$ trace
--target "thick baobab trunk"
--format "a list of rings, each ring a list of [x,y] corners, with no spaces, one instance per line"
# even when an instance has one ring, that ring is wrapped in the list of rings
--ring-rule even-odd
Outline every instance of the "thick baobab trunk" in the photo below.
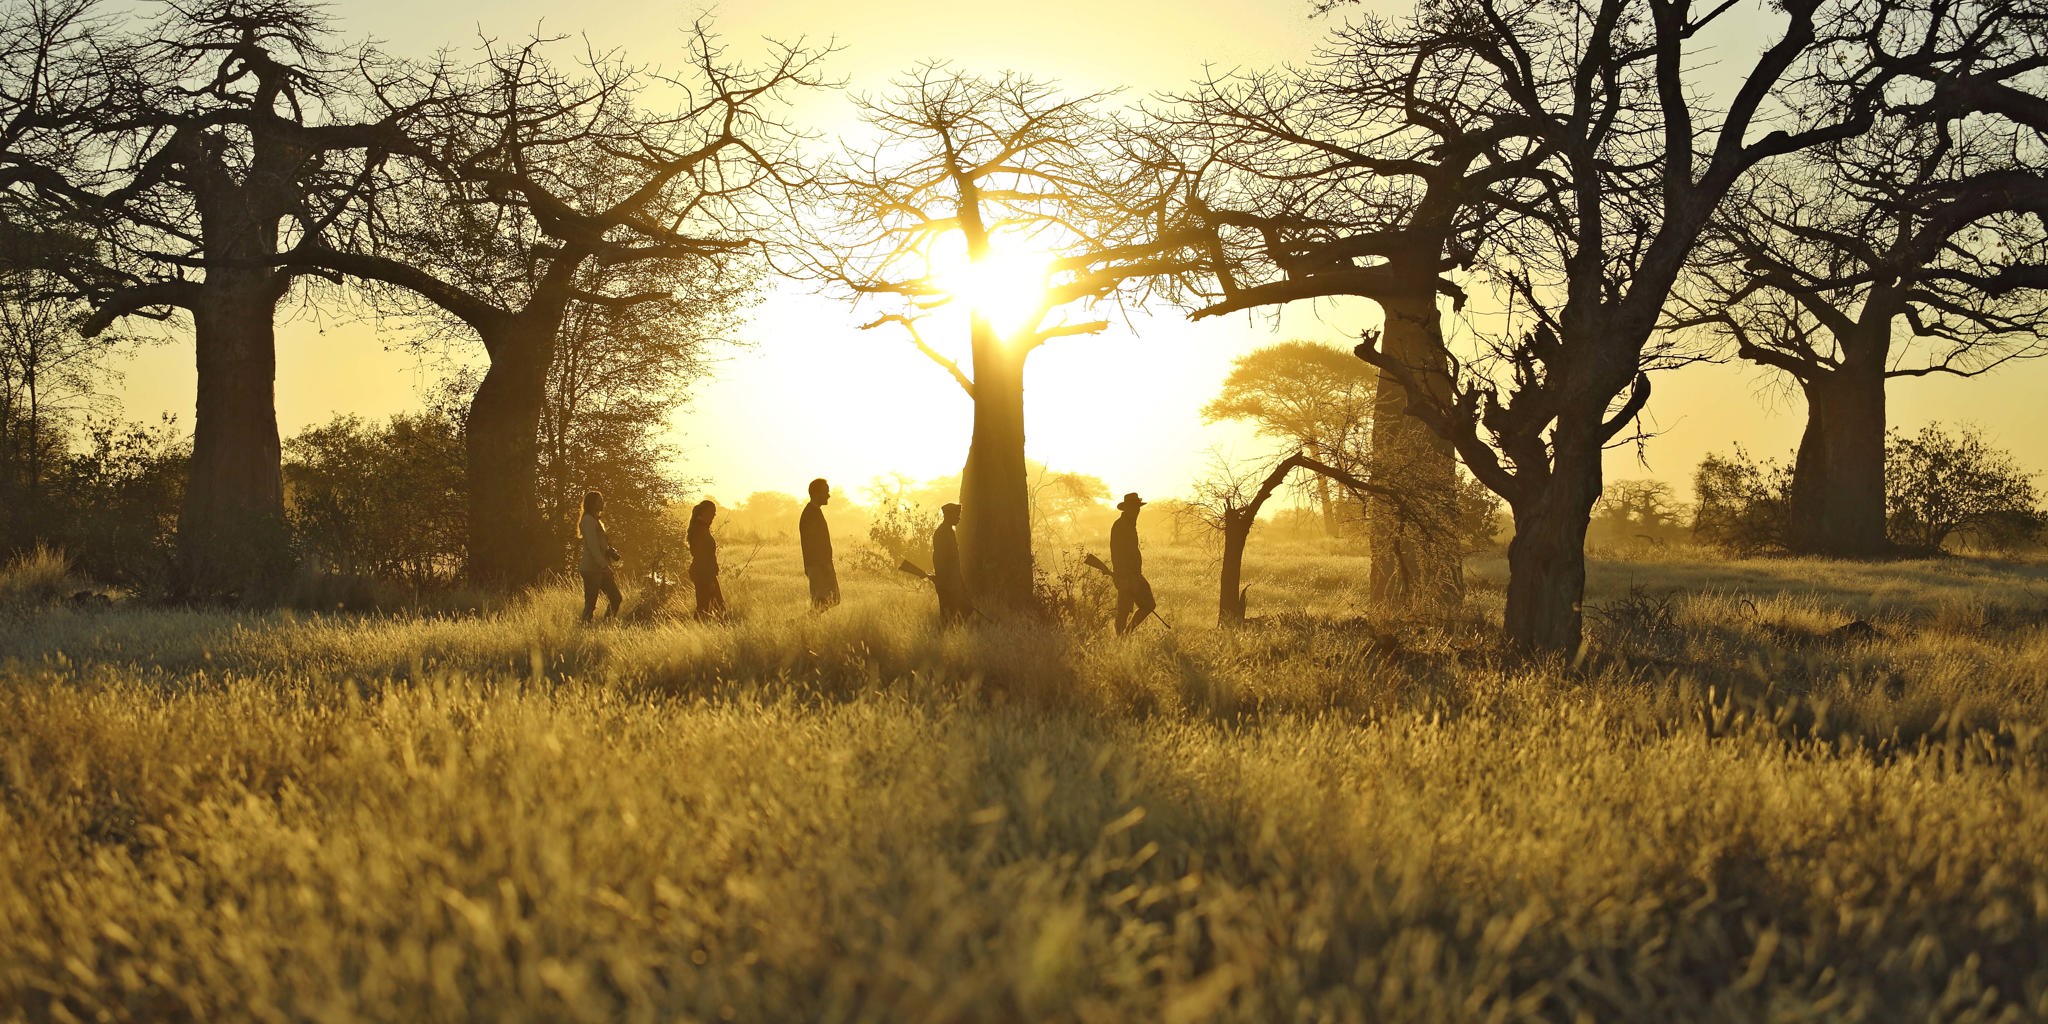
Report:
[[[1796,552],[1840,557],[1865,558],[1881,556],[1889,550],[1885,519],[1884,449],[1886,420],[1883,368],[1853,364],[1803,383],[1809,413],[1796,458],[1789,500],[1787,543]]]
[[[1584,544],[1592,507],[1602,489],[1601,447],[1595,422],[1558,425],[1553,470],[1543,487],[1513,507],[1515,532],[1508,551],[1509,578],[1503,628],[1511,644],[1526,651],[1572,654],[1580,647],[1585,576]]]
[[[960,539],[963,573],[977,607],[992,612],[1021,610],[1032,601],[1032,543],[1025,453],[1023,376],[1024,358],[977,318],[973,334],[974,403],[972,435],[962,477]]]
[[[1408,413],[1408,396],[1396,377],[1383,371],[1377,384],[1372,435],[1376,479],[1400,492],[1401,498],[1373,497],[1368,506],[1370,569],[1369,586],[1373,599],[1392,606],[1453,607],[1463,600],[1462,549],[1456,527],[1456,459],[1452,444]],[[1433,290],[1384,301],[1383,352],[1407,366],[1425,383],[1447,390],[1440,340],[1440,323]]]
[[[193,308],[197,378],[192,455],[179,527],[173,591],[194,598],[253,597],[278,585],[290,559],[283,505],[280,440],[275,411],[275,356],[274,311],[279,289],[270,271],[244,272],[213,267],[209,269],[203,300]]]
[[[475,584],[491,587],[521,587],[532,583],[557,557],[539,512],[536,486],[538,452],[537,432],[546,394],[546,376],[553,350],[553,331],[529,329],[510,329],[490,342],[491,363],[470,405],[465,430],[468,496],[469,576]]]

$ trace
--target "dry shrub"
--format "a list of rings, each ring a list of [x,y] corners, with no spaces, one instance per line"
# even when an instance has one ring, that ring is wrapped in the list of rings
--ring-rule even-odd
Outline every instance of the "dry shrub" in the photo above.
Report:
[[[0,571],[0,609],[30,609],[51,604],[73,593],[78,582],[73,578],[69,561],[61,552],[40,545],[10,561]]]

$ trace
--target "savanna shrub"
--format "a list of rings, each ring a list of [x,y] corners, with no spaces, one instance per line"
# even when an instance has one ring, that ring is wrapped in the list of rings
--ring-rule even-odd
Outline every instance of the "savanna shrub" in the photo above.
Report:
[[[147,591],[159,589],[167,581],[190,456],[190,441],[168,415],[155,424],[97,421],[86,426],[84,451],[66,457],[54,478],[49,500],[58,511],[50,520],[43,539],[66,553],[75,571],[93,580]]]
[[[1071,551],[1053,551],[1049,559],[1041,559],[1034,566],[1034,595],[1041,610],[1051,619],[1078,633],[1098,632],[1109,624],[1114,607],[1115,589],[1110,576],[1085,564],[1086,553],[1078,548]]]
[[[380,425],[348,414],[300,433],[285,443],[287,510],[301,555],[323,570],[344,575],[385,577],[416,585],[451,582],[461,570],[465,553],[466,501],[464,452],[456,423],[444,416],[432,412],[397,416]]]
[[[1887,532],[1894,543],[1913,550],[1938,551],[1951,539],[1966,538],[1982,549],[2010,550],[2037,539],[2045,525],[2032,475],[2021,469],[2010,453],[1990,446],[1977,429],[1968,426],[1952,433],[1933,423],[1910,437],[1894,430],[1886,441]]]
[[[62,554],[45,547],[37,547],[7,562],[0,570],[0,611],[35,607],[56,602],[72,589],[71,567]]]
[[[1693,538],[1738,554],[1753,554],[1782,548],[1786,534],[1792,467],[1772,460],[1757,461],[1738,445],[1731,455],[1708,454],[1694,473],[1695,497]]]

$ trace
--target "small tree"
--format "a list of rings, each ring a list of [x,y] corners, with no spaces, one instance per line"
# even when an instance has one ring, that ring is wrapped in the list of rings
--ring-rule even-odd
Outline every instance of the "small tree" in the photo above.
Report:
[[[1696,470],[1693,534],[1697,540],[1745,555],[1783,549],[1791,484],[1791,468],[1769,461],[1758,463],[1738,445],[1732,455],[1708,454]]]
[[[1889,439],[1886,462],[1888,530],[1894,543],[1921,552],[1937,552],[1958,534],[1978,532],[2012,541],[2030,539],[2044,525],[2033,475],[2021,469],[2010,453],[1990,446],[1974,426],[1952,433],[1933,423],[1910,437],[1894,431]]]
[[[1345,350],[1309,341],[1291,341],[1263,347],[1238,357],[1219,394],[1202,409],[1204,421],[1243,420],[1254,424],[1259,434],[1350,473],[1365,475],[1376,392],[1376,372]],[[1312,485],[1326,536],[1338,535],[1337,507],[1327,475],[1315,474]]]
[[[1680,529],[1681,509],[1668,482],[1649,479],[1614,480],[1607,484],[1593,511],[1592,528],[1612,540],[1645,540],[1660,543]]]
[[[68,293],[61,280],[35,264],[38,260],[75,247],[74,241],[0,223],[0,552],[25,550],[40,539],[47,526],[49,476],[58,469],[66,443],[66,426],[74,417],[101,407],[118,374],[106,367],[104,357],[112,338],[88,338],[78,330],[87,308]]]
[[[1244,623],[1250,588],[1241,586],[1243,553],[1263,505],[1297,468],[1326,477],[1349,491],[1354,498],[1362,501],[1368,496],[1383,498],[1398,503],[1405,497],[1299,451],[1280,460],[1260,479],[1218,455],[1211,475],[1196,484],[1197,493],[1181,512],[1222,532],[1223,547],[1219,579],[1219,625],[1227,627]]]

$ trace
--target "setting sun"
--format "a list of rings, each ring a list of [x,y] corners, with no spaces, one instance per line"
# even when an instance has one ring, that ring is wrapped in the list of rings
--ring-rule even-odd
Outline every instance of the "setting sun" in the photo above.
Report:
[[[983,317],[1005,338],[1036,327],[1044,311],[1044,300],[1053,256],[1003,232],[991,236],[990,251],[978,260],[968,259],[964,237],[956,231],[947,233],[935,241],[928,255],[931,276],[947,295]]]
[[[658,5],[638,0],[0,0],[0,723],[0,1021],[1037,1020],[2048,1020],[2048,402],[2047,3],[1802,0],[1042,0],[1026,7],[933,0]]]

